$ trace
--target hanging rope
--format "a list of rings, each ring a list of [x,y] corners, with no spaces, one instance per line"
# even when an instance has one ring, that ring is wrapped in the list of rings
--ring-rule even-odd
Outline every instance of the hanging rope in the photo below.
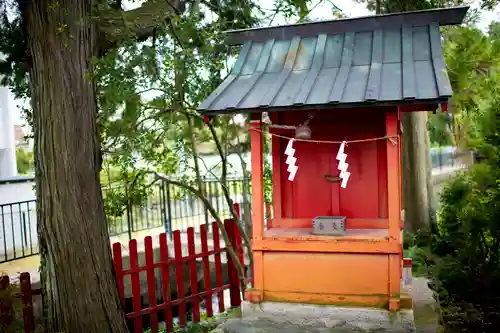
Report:
[[[293,139],[296,141],[306,142],[319,143],[336,144],[340,144],[343,142],[347,143],[345,144],[353,143],[368,142],[380,140],[389,140],[394,146],[398,143],[392,139],[398,138],[398,136],[386,136],[364,139],[353,140],[337,141],[316,140],[304,139],[296,139],[292,137],[289,137],[282,135],[266,132],[272,136],[289,140]],[[262,133],[265,133],[261,130],[256,128],[251,128],[251,130]]]

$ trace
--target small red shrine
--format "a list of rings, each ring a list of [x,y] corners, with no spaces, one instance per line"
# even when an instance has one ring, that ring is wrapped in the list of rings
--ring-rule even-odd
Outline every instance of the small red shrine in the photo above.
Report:
[[[242,45],[240,55],[226,79],[198,108],[205,115],[242,112],[251,114],[252,206],[254,271],[253,289],[248,291],[248,299],[253,302],[271,301],[375,307],[397,310],[402,306],[401,280],[402,262],[401,113],[445,108],[452,93],[443,58],[440,26],[461,24],[468,7],[405,13],[265,28],[229,31],[227,41],[231,45]],[[272,139],[272,174],[273,192],[272,217],[266,221],[264,214],[263,189],[263,133],[267,128]],[[336,236],[313,234],[313,219],[319,216],[330,217],[345,217],[345,231]],[[347,168],[350,175],[343,188],[342,181],[345,176],[339,169],[338,150],[344,140]],[[285,152],[289,144],[293,144],[292,160]],[[292,181],[290,164],[296,165],[297,169]]]

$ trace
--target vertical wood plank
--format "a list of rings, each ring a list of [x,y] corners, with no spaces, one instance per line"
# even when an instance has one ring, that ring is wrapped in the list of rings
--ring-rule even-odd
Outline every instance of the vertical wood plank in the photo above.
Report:
[[[211,290],[210,266],[208,254],[208,241],[206,224],[202,224],[200,230],[201,245],[203,257],[202,260],[203,264],[204,284],[204,291],[207,292]],[[207,316],[209,318],[213,316],[212,299],[212,294],[207,294],[205,297],[205,304]]]
[[[400,212],[400,185],[399,180],[400,170],[399,172],[400,165],[399,156],[400,142],[399,137],[386,140],[387,168],[387,185],[388,207],[389,231],[389,236],[391,241],[400,241],[400,230],[399,226]],[[397,115],[395,110],[386,112],[386,136],[398,136],[397,125]]]
[[[390,294],[389,303],[389,311],[396,311],[400,310],[400,297],[402,265],[402,260],[400,254],[389,254],[389,290]]]
[[[240,289],[238,279],[238,277],[233,259],[229,254],[229,251],[226,251],[227,259],[227,269],[228,279],[230,286],[230,303],[231,307],[237,307],[241,304],[240,295]],[[225,228],[227,232],[234,250],[236,251],[235,239],[234,234],[235,226],[235,222],[232,220],[225,220],[224,222]]]
[[[180,300],[185,297],[184,278],[183,265],[182,258],[183,260],[182,251],[181,234],[179,230],[175,230],[173,234],[174,246],[174,252],[176,264],[176,275],[177,295],[177,299]],[[186,302],[181,302],[178,306],[178,311],[179,323],[181,327],[185,327],[187,323],[186,308]]]
[[[401,141],[398,135],[398,125],[397,110],[391,110],[386,112],[386,136],[398,136],[387,141],[386,145],[387,157],[387,185],[388,207],[389,233],[389,242],[401,243],[400,217],[401,213],[400,204],[401,204],[400,197],[400,165],[399,154]],[[400,280],[402,260],[401,259],[401,254],[391,255],[388,256],[389,272],[389,310],[394,311],[399,309]]]
[[[214,255],[215,267],[216,287],[218,288],[223,285],[222,274],[221,256],[219,252]],[[213,245],[214,251],[220,251],[220,242],[219,229],[217,223],[213,221],[212,226]],[[225,311],[223,290],[217,293],[218,299],[219,314]]]
[[[400,138],[398,154],[399,154],[399,174],[398,176],[400,192],[400,218],[400,229],[403,230],[404,228],[404,221],[402,217],[403,207],[403,185],[402,181],[403,163],[403,157],[402,148],[403,144],[402,139],[403,135],[402,130],[403,132],[402,123],[402,113],[400,108],[398,108],[397,127],[397,132]],[[401,243],[403,243],[403,239],[401,235]]]
[[[282,189],[281,184],[281,166],[280,162],[281,156],[281,138],[274,136],[272,138],[272,186],[273,214],[274,220],[279,221],[283,216],[282,212],[281,193]],[[267,227],[269,229],[273,227],[273,222],[270,226],[269,220]],[[275,228],[280,226],[274,225]]]
[[[379,218],[384,219],[388,218],[387,208],[388,210],[387,199],[388,201],[387,194],[387,165],[386,144],[385,140],[380,140],[376,142],[377,147],[377,151],[378,187],[378,191],[379,213]]]
[[[191,295],[195,295],[198,294],[198,287],[197,270],[196,259],[189,259],[189,267],[190,283]],[[194,228],[190,227],[187,231],[188,243],[188,252],[189,256],[193,256],[196,254],[194,234]],[[194,297],[192,301],[192,316],[193,322],[198,323],[200,320],[200,302],[198,297]]]
[[[133,308],[133,312],[137,312],[141,311],[142,307],[141,300],[140,283],[140,279],[139,272],[137,271],[131,273],[132,298]],[[130,269],[139,269],[137,243],[136,239],[129,240],[129,251]],[[142,321],[141,317],[137,317],[133,319],[134,323],[134,333],[142,333]]]
[[[167,237],[165,233],[161,233],[159,237],[160,245],[160,258],[161,264],[160,271],[161,269],[162,290],[162,294],[164,303],[169,303],[170,299],[171,292],[170,287],[169,254],[168,250]],[[173,320],[171,307],[164,310],[164,317],[167,332],[172,332],[173,328]]]
[[[8,327],[12,324],[14,313],[12,305],[12,301],[11,296],[9,289],[10,285],[10,280],[9,276],[5,275],[0,277],[0,292],[5,293],[5,297],[0,298],[0,332],[6,331]]]
[[[233,245],[239,261],[243,267],[244,268],[245,268],[244,257],[243,244],[242,239],[242,235],[235,221],[233,221]]]
[[[148,293],[149,307],[153,307],[157,305],[156,302],[156,287],[154,261],[152,238],[151,236],[146,236],[144,240],[145,244],[145,257],[147,269],[147,277]],[[158,333],[158,315],[156,311],[150,315],[151,321],[151,333]]]
[[[23,305],[23,310],[24,332],[27,333],[33,333],[35,330],[35,325],[33,309],[32,289],[31,286],[30,273],[22,273],[20,277],[21,296]]]
[[[266,230],[271,229],[273,224],[272,222],[273,222],[271,210],[271,204],[269,203],[265,203],[265,214]]]
[[[263,144],[260,122],[253,121],[250,123],[251,131],[251,149],[252,193],[252,235],[254,240],[259,240],[263,238],[264,210],[263,164]],[[254,264],[252,278],[255,289],[262,291],[263,289],[263,256],[258,254],[259,251],[254,251]]]
[[[340,183],[333,183],[329,186],[331,190],[331,215],[341,215],[340,194]],[[329,168],[330,170],[329,174],[336,175],[339,173],[338,166],[338,162],[336,159],[336,152],[340,148],[340,144],[332,144],[330,148],[332,152],[329,156],[330,156],[330,164]]]
[[[123,262],[121,246],[121,243],[117,243],[119,242],[113,244],[113,262],[115,274],[121,302],[123,308],[125,308],[124,289],[124,285]]]
[[[239,203],[235,203],[234,202],[233,207],[236,213],[237,218],[240,219],[241,219],[241,212],[240,205]]]
[[[244,270],[246,269],[244,259],[244,253],[243,249],[242,236],[240,230],[237,225],[235,221],[233,221],[233,242],[234,246],[238,259]],[[241,304],[241,287],[237,272],[235,269],[235,282],[238,286],[238,290],[237,299],[235,299],[235,304],[233,305],[232,303],[232,306],[239,307]]]
[[[253,238],[261,239],[263,235],[264,211],[264,199],[263,176],[263,148],[262,135],[260,126],[260,122],[251,122],[251,160],[252,182],[252,220]]]

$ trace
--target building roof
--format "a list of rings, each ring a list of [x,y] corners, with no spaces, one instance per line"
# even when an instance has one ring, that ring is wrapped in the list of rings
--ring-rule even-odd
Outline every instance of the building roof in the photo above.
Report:
[[[233,31],[228,33],[228,43],[243,43],[240,54],[230,73],[221,84],[198,108],[200,112],[208,114],[279,110],[302,107],[317,107],[321,106],[342,107],[370,105],[395,105],[407,103],[422,103],[431,104],[447,101],[453,92],[446,72],[441,43],[440,25],[461,23],[469,7],[414,12],[277,27]]]
[[[15,140],[24,140],[25,138],[24,130],[23,129],[21,125],[14,125],[14,130]]]

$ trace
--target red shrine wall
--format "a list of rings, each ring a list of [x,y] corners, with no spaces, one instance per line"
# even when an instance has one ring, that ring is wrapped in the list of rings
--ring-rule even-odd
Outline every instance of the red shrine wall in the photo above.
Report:
[[[340,188],[340,182],[330,182],[325,177],[329,175],[335,177],[339,175],[336,157],[340,143],[318,143],[311,141],[306,142],[294,141],[296,152],[298,171],[293,182],[289,181],[286,160],[285,150],[288,140],[273,137],[273,190],[275,219],[301,219],[300,226],[304,226],[304,219],[311,219],[319,215],[333,216],[338,215],[347,217],[349,226],[349,219],[387,219],[387,169],[386,140],[381,140],[349,143],[344,151],[347,155],[348,170],[351,174],[346,188]],[[312,140],[337,141],[365,140],[385,136],[386,125],[385,109],[331,109],[329,110],[315,111],[315,115],[309,124],[312,131]],[[273,123],[296,126],[304,122],[308,116],[306,111],[291,111],[272,114]],[[289,137],[294,135],[293,131],[277,130],[280,134]]]

